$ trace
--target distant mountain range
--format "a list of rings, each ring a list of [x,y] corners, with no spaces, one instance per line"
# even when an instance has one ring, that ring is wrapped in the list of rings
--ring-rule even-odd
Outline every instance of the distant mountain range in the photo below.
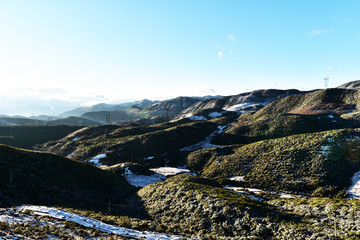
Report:
[[[75,114],[82,118],[85,118],[103,124],[111,123],[120,124],[135,123],[148,125],[171,120],[177,121],[186,118],[192,118],[196,117],[211,118],[211,113],[220,115],[226,112],[243,112],[254,111],[264,106],[277,99],[292,95],[301,93],[301,91],[292,89],[290,90],[259,90],[232,96],[225,96],[182,97],[161,101],[154,102],[147,100],[143,100],[138,102],[126,103],[118,105],[99,104],[89,107],[76,109],[62,114],[64,116]]]
[[[35,118],[19,117],[11,117],[7,116],[5,117],[0,117],[0,126],[17,126],[21,125],[36,126],[54,126],[59,125],[80,126],[88,126],[101,124],[99,122],[93,121],[85,118],[77,117],[58,118],[48,117],[47,120],[40,120]]]
[[[263,89],[231,96],[182,97],[161,101],[153,101],[146,99],[139,101],[135,101],[118,104],[110,104],[102,103],[86,107],[82,107],[67,111],[57,116],[49,116],[43,115],[35,117],[12,116],[0,115],[0,125],[4,126],[21,125],[63,125],[86,126],[108,124],[130,124],[149,125],[171,120],[176,121],[187,118],[192,119],[210,119],[228,113],[235,113],[240,114],[248,112],[254,112],[262,108],[279,99],[300,94],[298,101],[293,102],[299,105],[303,98],[301,94],[305,93],[315,97],[322,93],[315,90],[304,92],[294,89],[285,90],[269,89]],[[339,89],[357,89],[360,85],[360,80],[356,80],[342,85],[337,88],[340,93],[345,94],[349,94]],[[301,111],[308,111],[311,107],[311,102],[307,104],[303,103]],[[292,106],[298,109],[290,109],[289,102],[288,111],[300,111],[299,107]],[[264,112],[269,111],[272,105],[263,110]],[[279,111],[279,107],[275,106],[276,111]],[[307,110],[303,107],[309,108]]]
[[[286,238],[293,239],[358,239],[360,214],[360,182],[360,81],[354,81],[336,88],[318,89],[310,91],[265,89],[235,95],[197,98],[193,97],[182,97],[156,102],[146,100],[118,105],[100,104],[85,108],[74,109],[71,114],[81,114],[64,118],[37,120],[29,118],[10,118],[3,115],[1,119],[11,125],[37,121],[37,126],[0,126],[0,143],[34,149],[29,151],[0,144],[0,204],[5,207],[23,204],[31,204],[63,207],[82,215],[103,220],[107,223],[141,231],[155,231],[168,234],[163,239],[282,239]],[[36,211],[19,211],[20,207],[0,211],[1,228],[0,236],[27,231],[27,236],[32,237],[34,232],[28,227],[38,224],[36,238],[50,238],[61,235],[53,226],[76,231],[75,235],[84,233],[72,218],[58,225],[47,216],[37,216],[35,221],[27,220],[26,224],[12,224],[14,219],[25,219],[40,213]],[[85,223],[90,236],[99,238],[100,234],[92,235],[93,224]],[[51,124],[81,124],[89,126],[51,126]],[[113,237],[107,231],[103,229],[103,235]],[[51,228],[44,224],[51,221]],[[169,234],[182,235],[173,238]],[[334,231],[335,223],[338,231]]]
[[[159,101],[153,101],[145,99],[140,101],[129,102],[118,104],[110,104],[102,103],[86,107],[83,107],[77,108],[63,113],[59,116],[65,117],[74,116],[80,116],[86,113],[90,112],[111,111],[117,111],[121,110],[124,111],[128,108],[134,106],[136,106],[142,109],[147,107]]]

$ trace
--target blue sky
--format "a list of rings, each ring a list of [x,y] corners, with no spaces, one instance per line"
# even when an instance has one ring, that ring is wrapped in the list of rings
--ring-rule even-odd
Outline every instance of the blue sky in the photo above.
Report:
[[[359,79],[360,33],[359,1],[301,0],[283,1],[255,0],[218,1],[204,0],[131,0],[127,1],[57,0],[0,0],[0,78],[2,85],[0,92],[0,113],[11,114],[25,101],[29,113],[38,114],[47,112],[59,113],[66,108],[100,102],[118,102],[131,99],[166,99],[179,96],[220,95],[236,94],[257,89],[274,88],[284,89],[293,88],[304,90],[324,87],[323,77],[329,77],[329,87],[335,87],[346,82]],[[40,103],[43,108],[40,112],[37,107]]]

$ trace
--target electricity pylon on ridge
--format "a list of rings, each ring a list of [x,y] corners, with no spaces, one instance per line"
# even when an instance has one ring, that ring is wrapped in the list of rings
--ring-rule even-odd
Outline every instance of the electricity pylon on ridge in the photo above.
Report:
[[[109,124],[111,123],[111,118],[110,114],[107,114],[105,115],[106,119],[106,123]]]
[[[329,77],[325,77],[324,80],[325,89],[328,88]]]

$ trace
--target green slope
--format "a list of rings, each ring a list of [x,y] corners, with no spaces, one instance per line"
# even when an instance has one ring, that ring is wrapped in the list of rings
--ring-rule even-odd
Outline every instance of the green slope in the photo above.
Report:
[[[267,115],[272,114],[287,113],[292,111],[298,113],[311,114],[333,112],[340,114],[355,110],[360,104],[358,100],[360,96],[360,90],[356,89],[328,89],[315,91],[310,93],[300,94],[283,98],[273,102],[261,109],[252,116],[252,118],[256,118]]]
[[[328,130],[348,128],[356,128],[360,127],[360,122],[356,120],[344,119],[336,115],[320,114],[322,115],[309,115],[287,114],[274,114],[270,115],[267,115],[260,117],[248,122],[240,122],[225,133],[214,138],[212,142],[215,144],[225,145],[232,144],[245,144],[267,139],[271,139],[276,138],[294,135],[295,134],[320,132]]]
[[[0,145],[0,207],[23,204],[54,205],[92,210],[98,210],[107,211],[109,201],[113,206],[113,212],[124,213],[126,208],[122,207],[125,203],[125,199],[135,192],[134,188],[130,186],[122,176],[96,168],[88,164],[68,159],[52,154],[31,151]]]
[[[150,126],[134,127],[122,127],[112,128],[103,126],[88,128],[78,131],[61,140],[45,144],[41,149],[47,151],[56,153],[65,156],[72,154],[71,157],[74,159],[86,161],[99,154],[104,153],[106,148],[106,158],[100,160],[105,164],[111,165],[123,162],[142,162],[145,157],[156,156],[161,157],[165,154],[179,153],[179,149],[203,140],[217,129],[217,124],[212,122],[192,122],[188,123],[167,123]],[[73,139],[78,137],[75,141]]]
[[[57,140],[62,138],[71,133],[77,130],[82,127],[76,126],[72,126],[61,125],[57,126],[0,126],[0,144],[5,144],[10,145],[16,147],[27,148],[31,149],[34,145],[38,144],[42,144],[49,141],[53,140]]]
[[[216,183],[206,179],[188,175],[179,175],[162,182],[149,185],[140,190],[138,193],[144,203],[147,212],[151,218],[158,226],[158,230],[190,236],[196,236],[202,239],[239,239],[240,236],[255,237],[259,239],[269,239],[272,235],[272,229],[267,226],[269,222],[280,216],[280,213],[274,208],[269,205],[222,188]],[[256,225],[262,227],[261,230],[255,231]]]
[[[245,186],[276,190],[284,190],[296,192],[304,192],[316,194],[335,194],[351,185],[351,178],[355,172],[360,169],[360,163],[359,159],[360,149],[360,133],[358,128],[353,130],[337,130],[306,134],[295,135],[276,139],[262,141],[242,146],[236,146],[221,148],[198,150],[188,155],[188,165],[198,169],[202,169],[202,174],[207,177],[225,179],[234,176],[245,176]]]

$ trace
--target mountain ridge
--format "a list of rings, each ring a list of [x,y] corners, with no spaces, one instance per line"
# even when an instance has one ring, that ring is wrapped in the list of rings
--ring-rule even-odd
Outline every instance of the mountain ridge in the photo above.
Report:
[[[72,211],[110,223],[138,230],[180,235],[189,238],[234,240],[239,239],[358,239],[360,208],[360,91],[350,83],[350,88],[315,89],[311,91],[264,89],[236,95],[211,98],[198,98],[180,97],[148,105],[132,105],[124,110],[88,112],[81,115],[100,122],[102,124],[65,130],[58,140],[48,134],[51,141],[36,145],[37,152],[0,145],[0,205],[35,204],[58,205],[64,207],[75,207]],[[0,224],[0,234],[23,230],[29,234],[29,225],[44,230],[32,222],[27,225]],[[83,230],[73,222],[65,222],[63,229],[72,228],[77,233]],[[15,127],[5,127],[4,139],[12,143],[11,132]],[[117,120],[127,116],[135,117],[127,121],[110,124],[108,120]],[[6,219],[11,210],[0,211],[0,219]],[[61,127],[49,127],[46,131],[61,130]],[[98,237],[112,236],[102,232]],[[94,230],[90,225],[86,232]],[[51,220],[40,218],[44,223]],[[34,215],[28,212],[19,214]]]

